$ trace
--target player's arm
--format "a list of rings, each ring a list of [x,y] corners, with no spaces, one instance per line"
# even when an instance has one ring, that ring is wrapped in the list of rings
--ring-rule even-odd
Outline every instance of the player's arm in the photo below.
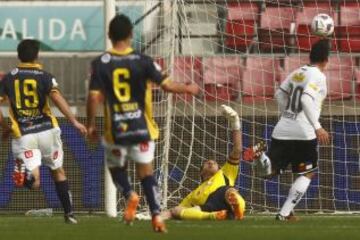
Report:
[[[237,112],[229,106],[225,105],[221,105],[223,115],[227,118],[228,122],[229,122],[230,128],[232,131],[232,139],[233,147],[231,152],[229,155],[228,161],[232,164],[239,164],[242,151],[242,146],[241,129],[241,125],[239,117]]]
[[[99,91],[89,91],[87,102],[87,127],[90,139],[94,140],[98,140],[98,135],[96,129],[96,118],[97,110],[100,104],[102,104],[103,100],[103,94]]]
[[[286,79],[279,87],[276,91],[275,94],[275,98],[278,104],[280,110],[282,113],[285,109],[289,100],[289,91],[288,89],[289,81]]]
[[[79,130],[81,134],[86,135],[87,131],[85,126],[79,122],[77,120],[74,114],[72,113],[68,104],[62,95],[58,90],[54,90],[50,92],[50,95],[49,95],[52,101],[56,106],[62,113],[72,124],[75,128]]]
[[[235,183],[236,179],[238,175],[240,159],[242,152],[242,144],[241,129],[241,125],[239,117],[237,112],[229,106],[225,105],[221,105],[223,114],[227,119],[229,123],[230,127],[232,131],[232,140],[233,146],[232,150],[229,155],[227,161],[222,168],[222,170],[225,175],[229,180],[232,187]]]
[[[275,97],[277,101],[280,110],[282,113],[285,109],[287,104],[288,98],[288,93],[284,90],[280,88],[278,89],[277,89],[275,93]]]
[[[3,141],[7,141],[10,135],[11,131],[11,130],[5,121],[1,110],[0,108],[0,125],[2,129],[2,134],[1,138]]]
[[[176,93],[185,93],[193,95],[197,95],[199,93],[199,89],[198,85],[194,83],[190,84],[186,84],[175,82],[174,82],[163,72],[162,71],[161,67],[150,58],[146,60],[146,71],[149,78],[153,82],[161,86],[161,87],[165,92]]]
[[[9,138],[11,130],[5,121],[0,107],[0,126],[2,129],[2,140],[5,141]],[[0,104],[6,101],[6,96],[3,83],[2,83],[0,79]]]
[[[161,87],[165,92],[176,93],[185,93],[193,95],[197,95],[199,93],[199,89],[198,85],[194,83],[186,85],[184,84],[172,81],[168,78],[162,85],[161,83]]]
[[[102,84],[101,79],[96,61],[93,61],[91,67],[91,75],[89,87],[89,91],[87,101],[87,105],[86,109],[87,113],[87,126],[89,138],[94,141],[98,140],[99,139],[98,134],[96,128],[96,118],[97,110],[100,104],[102,104],[104,97],[102,90]]]
[[[313,127],[317,136],[318,141],[322,144],[328,144],[330,140],[329,139],[329,135],[325,129],[323,129],[319,121],[318,114],[315,108],[314,109],[315,102],[314,102],[316,94],[320,94],[321,88],[317,83],[312,82],[308,84],[308,85],[304,90],[303,95],[302,93],[301,100],[302,108],[306,117],[310,123]]]

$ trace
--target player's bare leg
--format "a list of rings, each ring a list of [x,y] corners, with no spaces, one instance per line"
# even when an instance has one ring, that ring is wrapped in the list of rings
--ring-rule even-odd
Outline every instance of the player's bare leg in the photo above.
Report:
[[[149,206],[152,217],[152,225],[154,231],[162,233],[167,232],[165,223],[161,216],[160,204],[157,198],[159,194],[157,181],[153,175],[153,170],[152,163],[140,164],[142,163],[136,163],[137,172],[138,176],[141,181],[142,186],[146,197],[146,200]]]
[[[245,209],[245,205],[246,205],[244,200],[239,193],[235,188],[230,188],[226,190],[225,196],[226,202],[232,207],[235,219],[238,220],[242,220],[244,217]]]
[[[310,184],[311,180],[314,176],[315,174],[314,172],[310,172],[300,176],[295,180],[291,187],[289,191],[289,194],[287,199],[283,205],[280,211],[276,216],[276,220],[285,221],[296,221],[299,219],[293,215],[293,210],[295,207],[300,201],[303,195],[304,195],[308,188]]]
[[[55,183],[57,194],[62,205],[64,209],[64,214],[65,222],[69,224],[77,224],[78,220],[74,217],[72,203],[72,197],[69,188],[68,182],[65,173],[64,169],[61,167],[51,171],[52,176]]]

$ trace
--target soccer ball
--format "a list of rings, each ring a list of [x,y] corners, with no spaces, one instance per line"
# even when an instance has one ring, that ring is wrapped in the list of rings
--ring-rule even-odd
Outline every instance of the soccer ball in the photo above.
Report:
[[[329,15],[325,14],[318,14],[313,18],[311,26],[312,32],[312,33],[316,35],[325,37],[330,35],[333,33],[334,29],[334,22],[332,18]]]

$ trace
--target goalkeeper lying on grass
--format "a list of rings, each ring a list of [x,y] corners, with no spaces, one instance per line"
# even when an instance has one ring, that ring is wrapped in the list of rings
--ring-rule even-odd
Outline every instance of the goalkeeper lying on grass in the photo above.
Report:
[[[168,217],[187,220],[203,220],[210,219],[214,220],[233,219],[240,220],[244,218],[245,205],[245,201],[234,187],[236,179],[238,175],[239,166],[242,149],[241,132],[241,126],[238,114],[230,107],[225,105],[222,105],[223,114],[229,121],[232,131],[233,148],[225,164],[220,168],[218,164],[215,160],[206,160],[202,165],[200,170],[201,184],[193,191],[189,195],[183,199],[179,206],[172,209],[168,212]]]

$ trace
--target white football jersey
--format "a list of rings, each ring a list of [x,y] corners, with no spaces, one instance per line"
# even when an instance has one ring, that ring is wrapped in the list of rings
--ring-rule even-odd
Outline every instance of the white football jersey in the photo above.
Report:
[[[312,109],[317,119],[319,119],[323,100],[326,98],[327,92],[326,77],[316,66],[306,65],[292,72],[280,86],[280,90],[286,93],[288,97],[284,103],[278,103],[285,106],[279,121],[276,125],[272,135],[273,138],[285,140],[310,140],[316,138],[314,127],[310,123],[302,109],[301,98],[302,94],[308,94],[313,98],[314,104]]]

